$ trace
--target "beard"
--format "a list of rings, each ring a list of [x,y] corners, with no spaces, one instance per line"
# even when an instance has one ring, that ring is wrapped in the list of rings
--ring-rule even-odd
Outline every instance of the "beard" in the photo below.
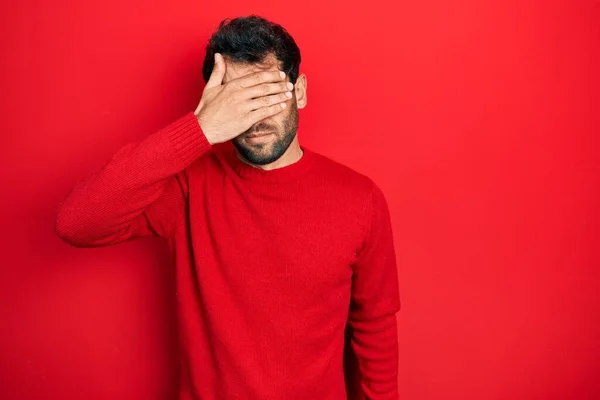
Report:
[[[242,157],[249,162],[256,165],[264,165],[269,164],[277,160],[285,153],[296,136],[298,127],[298,110],[295,100],[290,107],[288,115],[280,127],[267,122],[260,121],[231,141]],[[243,137],[256,132],[271,132],[275,134],[275,138],[267,143],[251,144],[246,143]]]

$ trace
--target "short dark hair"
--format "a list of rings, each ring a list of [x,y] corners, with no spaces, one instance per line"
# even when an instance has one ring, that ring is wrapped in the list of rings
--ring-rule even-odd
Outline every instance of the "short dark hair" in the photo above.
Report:
[[[239,17],[232,19],[226,18],[219,24],[219,28],[213,33],[206,48],[206,53],[202,70],[204,81],[208,82],[214,66],[214,53],[220,53],[235,62],[254,64],[262,62],[269,54],[273,54],[283,65],[282,69],[289,76],[289,80],[295,84],[298,77],[301,59],[300,50],[292,37],[281,25],[271,22],[260,16],[252,15],[244,17]]]

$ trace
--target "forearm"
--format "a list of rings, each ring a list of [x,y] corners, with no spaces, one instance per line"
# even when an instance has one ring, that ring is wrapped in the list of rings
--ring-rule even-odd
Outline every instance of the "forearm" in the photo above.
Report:
[[[351,346],[357,358],[360,375],[360,387],[365,396],[365,400],[398,400],[398,366],[399,362],[396,318],[394,314],[371,320],[357,320],[351,319],[349,323],[352,329]]]
[[[197,158],[210,149],[210,145],[202,133],[194,117],[191,113],[136,144],[131,144],[121,148],[101,170],[80,180],[62,203],[58,211],[56,221],[56,231],[62,239],[76,246],[96,246],[117,243],[138,234],[143,234],[145,223],[143,213],[149,207],[160,197],[164,195],[165,189],[177,185],[176,176]],[[177,196],[172,196],[164,201],[178,202]]]

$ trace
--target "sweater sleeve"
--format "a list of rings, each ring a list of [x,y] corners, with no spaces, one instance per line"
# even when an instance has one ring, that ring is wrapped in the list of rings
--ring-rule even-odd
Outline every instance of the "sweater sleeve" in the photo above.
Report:
[[[367,400],[398,400],[398,344],[396,314],[400,308],[398,276],[389,210],[383,192],[374,184],[369,208],[370,221],[366,238],[354,264],[350,313],[348,322],[351,328],[351,346],[357,358],[360,377],[360,387]]]
[[[94,247],[115,244],[138,237],[147,236],[168,236],[174,224],[184,213],[187,183],[184,177],[184,169],[211,148],[193,113],[188,113],[177,121],[150,135],[141,142],[128,144],[117,151],[104,167],[97,172],[88,175],[78,182],[61,204],[56,215],[55,228],[59,237],[72,245],[79,247]]]

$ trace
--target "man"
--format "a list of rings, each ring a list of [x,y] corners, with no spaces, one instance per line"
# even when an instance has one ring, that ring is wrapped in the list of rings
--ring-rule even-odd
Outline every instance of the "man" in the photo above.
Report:
[[[368,178],[298,144],[298,110],[307,106],[307,78],[299,72],[300,52],[292,37],[282,27],[254,15],[223,21],[210,39],[203,68],[206,84],[198,108],[140,142],[120,149],[102,170],[81,180],[61,205],[55,225],[60,238],[78,247],[106,246],[146,235],[166,238],[174,258],[181,351],[180,399],[340,400],[346,398],[343,369],[344,331],[347,323],[351,330],[351,346],[357,357],[362,389],[367,399],[397,399],[398,350],[396,320],[399,303],[397,271],[388,206],[380,189]],[[231,141],[234,147],[218,152],[213,145]]]

